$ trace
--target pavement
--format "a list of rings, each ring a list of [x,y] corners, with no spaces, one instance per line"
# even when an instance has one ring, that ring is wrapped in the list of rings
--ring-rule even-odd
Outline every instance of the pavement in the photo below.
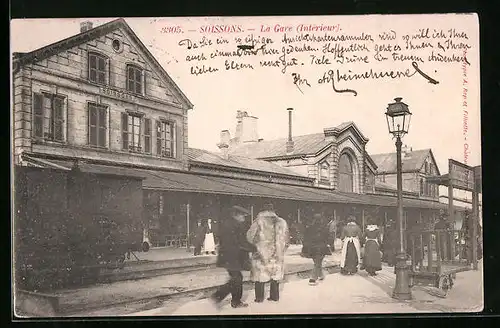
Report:
[[[201,315],[205,316],[234,315],[275,315],[298,314],[382,314],[405,313],[421,313],[480,312],[483,307],[482,262],[478,271],[458,272],[454,287],[448,293],[447,297],[443,298],[431,287],[425,287],[415,286],[412,290],[413,299],[409,301],[395,301],[391,296],[395,281],[394,268],[385,267],[376,277],[368,276],[364,270],[353,276],[345,276],[338,273],[327,275],[326,279],[317,286],[309,286],[307,279],[290,281],[281,285],[280,302],[253,303],[254,293],[252,289],[245,292],[244,301],[249,303],[249,307],[234,309],[230,307],[230,295],[222,304],[222,308],[218,309],[208,298],[187,302],[177,307],[168,306],[127,314],[133,316],[178,316]]]
[[[96,316],[125,314],[130,311],[130,306],[126,303],[149,301],[158,298],[166,299],[176,297],[183,293],[202,290],[223,284],[228,280],[226,270],[221,268],[208,268],[193,271],[159,276],[137,280],[128,280],[97,284],[89,287],[63,290],[57,291],[56,295],[59,299],[59,306],[62,313],[71,313],[75,315],[96,315]],[[294,253],[293,249],[286,254],[286,269],[287,273],[309,272],[313,265],[311,260]],[[341,254],[337,252],[325,259],[324,266],[338,266]],[[243,272],[244,280],[249,281],[249,272]],[[111,310],[106,308],[114,306]]]

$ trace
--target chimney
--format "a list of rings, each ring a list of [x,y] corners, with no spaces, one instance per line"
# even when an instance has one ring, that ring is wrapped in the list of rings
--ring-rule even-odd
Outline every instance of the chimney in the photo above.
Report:
[[[243,122],[243,118],[246,114],[247,117],[249,115],[245,112],[240,110],[238,110],[236,115],[237,121],[235,136],[235,141],[238,142],[240,141],[242,133]]]
[[[288,139],[286,145],[286,150],[287,154],[292,153],[294,149],[294,143],[292,137],[292,114],[293,108],[288,108],[287,110],[289,114],[289,128]]]
[[[410,153],[412,152],[412,147],[408,147],[405,143],[405,145],[403,145],[402,150],[403,157],[410,157]]]
[[[259,138],[258,135],[257,122],[258,118],[256,117],[246,115],[242,117],[241,134],[240,141],[243,142],[258,142]]]
[[[217,145],[221,152],[222,156],[225,160],[228,160],[229,158],[229,150],[230,136],[230,132],[227,130],[222,130],[220,134],[220,143],[217,144]]]
[[[87,21],[80,23],[80,33],[86,32],[87,31],[93,28],[93,23],[90,21]]]

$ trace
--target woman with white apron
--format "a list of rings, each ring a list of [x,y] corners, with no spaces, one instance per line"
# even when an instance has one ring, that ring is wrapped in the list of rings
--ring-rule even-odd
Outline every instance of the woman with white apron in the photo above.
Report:
[[[206,228],[204,244],[204,250],[205,254],[211,254],[215,255],[216,254],[215,249],[215,244],[214,235],[212,229],[212,220],[208,218]]]
[[[343,229],[341,235],[342,244],[341,267],[341,273],[347,275],[351,275],[355,274],[358,270],[358,266],[361,262],[361,253],[360,255],[361,248],[360,243],[360,239],[362,232],[359,226],[356,224],[354,216],[349,216],[347,225]]]

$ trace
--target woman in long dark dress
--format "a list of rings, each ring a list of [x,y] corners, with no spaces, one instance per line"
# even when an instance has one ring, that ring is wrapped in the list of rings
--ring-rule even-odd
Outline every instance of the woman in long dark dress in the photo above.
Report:
[[[355,218],[352,216],[348,218],[348,223],[343,229],[341,235],[341,239],[343,243],[342,249],[341,266],[341,273],[344,274],[351,275],[355,274],[358,270],[358,266],[360,263],[360,239],[362,232],[360,228],[355,221]]]
[[[324,279],[324,275],[322,267],[323,260],[326,255],[332,255],[328,245],[333,242],[333,239],[329,232],[328,226],[320,213],[318,213],[313,215],[312,220],[306,225],[304,237],[303,241],[302,256],[313,260],[314,265],[309,283],[311,285],[316,285],[318,278],[320,281]]]
[[[371,224],[366,227],[365,233],[363,237],[364,247],[363,266],[370,276],[375,276],[377,271],[382,270],[381,261],[380,242],[380,231],[378,226],[374,224]]]

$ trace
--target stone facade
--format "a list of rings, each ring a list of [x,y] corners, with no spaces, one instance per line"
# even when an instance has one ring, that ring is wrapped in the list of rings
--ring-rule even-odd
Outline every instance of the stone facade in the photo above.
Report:
[[[84,42],[71,38],[46,47],[47,56],[43,50],[30,61],[22,58],[33,53],[18,56],[21,62],[14,71],[13,85],[14,99],[14,154],[18,155],[23,151],[35,154],[104,161],[121,164],[143,165],[176,169],[187,169],[187,159],[184,152],[187,147],[187,110],[193,106],[180,92],[141,42],[137,38],[123,20],[118,20],[93,29],[95,36]],[[166,140],[173,139],[167,146],[174,150],[167,152],[157,149],[157,144],[164,145]],[[171,133],[166,137],[158,132],[158,125],[162,130],[164,122]],[[90,112],[92,107],[97,107],[98,124]],[[58,137],[54,138],[54,130],[59,131]],[[56,98],[60,101],[56,112]],[[54,123],[57,114],[60,123]],[[16,155],[15,164],[20,164]],[[44,99],[40,105],[38,99]]]
[[[402,174],[403,186],[403,190],[408,193],[414,194],[420,198],[438,201],[439,199],[439,194],[438,185],[427,183],[427,178],[439,176],[439,172],[435,161],[431,151],[430,150],[423,160],[423,161],[414,168]],[[389,172],[385,173],[378,173],[375,180],[394,187],[392,194],[395,194],[397,183],[397,176],[396,172]]]

